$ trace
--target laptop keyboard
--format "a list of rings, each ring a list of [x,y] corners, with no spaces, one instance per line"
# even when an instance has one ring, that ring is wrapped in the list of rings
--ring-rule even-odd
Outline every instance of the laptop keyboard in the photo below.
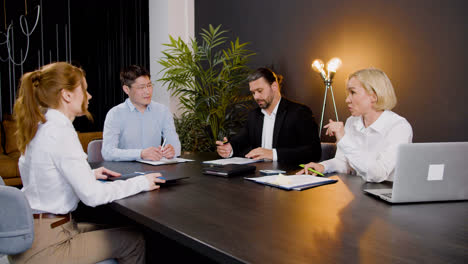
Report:
[[[381,195],[391,198],[392,198],[392,193],[385,193]]]

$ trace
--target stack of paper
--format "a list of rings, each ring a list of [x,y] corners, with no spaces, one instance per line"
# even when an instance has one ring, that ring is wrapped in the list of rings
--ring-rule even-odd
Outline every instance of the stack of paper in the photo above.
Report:
[[[253,181],[259,183],[279,188],[289,190],[302,190],[318,186],[337,182],[337,180],[309,175],[286,175],[278,174],[280,175],[264,176],[265,177],[245,178],[245,179]]]
[[[146,160],[136,160],[139,162],[148,164],[157,166],[158,165],[165,165],[169,164],[180,163],[185,162],[192,161],[194,160],[180,158],[176,158],[170,159],[162,158],[162,159],[158,161]]]

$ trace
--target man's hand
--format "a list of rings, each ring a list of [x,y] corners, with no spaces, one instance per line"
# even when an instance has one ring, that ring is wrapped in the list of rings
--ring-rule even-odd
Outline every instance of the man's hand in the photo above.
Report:
[[[170,159],[174,158],[175,154],[175,150],[173,146],[170,144],[168,144],[164,146],[164,149],[161,145],[160,148],[161,152],[163,157]]]
[[[108,179],[109,176],[114,177],[120,177],[121,175],[120,173],[112,171],[112,170],[107,169],[103,167],[101,167],[94,170],[95,177],[97,180],[101,179],[106,180],[104,179]]]
[[[325,125],[324,128],[327,128],[326,133],[326,135],[331,136],[335,136],[336,138],[336,142],[339,142],[344,135],[345,134],[343,122],[336,122],[330,119],[329,122],[329,124]]]
[[[153,147],[149,147],[149,148],[144,149],[141,151],[141,155],[140,155],[142,159],[147,160],[159,161],[163,156],[162,152],[161,152],[160,148]]]
[[[318,174],[309,171],[308,169],[311,168],[318,172],[323,173],[325,169],[326,168],[322,165],[317,163],[311,162],[307,164],[305,164],[304,169],[303,169],[296,173],[297,174],[307,174],[316,175]]]
[[[261,147],[254,149],[245,155],[246,158],[251,158],[255,160],[265,159],[272,160],[273,160],[273,150],[270,149],[260,148]]]
[[[224,141],[216,141],[217,148],[217,152],[221,157],[225,158],[229,157],[229,156],[232,151],[232,147],[230,143],[225,143],[223,142],[228,142],[228,140],[225,136],[223,140]]]
[[[151,174],[146,174],[145,176],[149,183],[150,187],[149,191],[150,191],[161,188],[160,187],[160,186],[155,183],[165,183],[165,181],[166,180],[159,178],[163,176],[159,173],[149,173]]]

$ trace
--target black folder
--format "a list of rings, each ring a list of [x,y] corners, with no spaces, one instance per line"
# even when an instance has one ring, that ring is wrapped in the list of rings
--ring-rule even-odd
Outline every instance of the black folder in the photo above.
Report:
[[[175,175],[167,174],[165,170],[161,170],[157,171],[148,171],[138,172],[123,174],[119,177],[108,177],[108,181],[126,180],[137,176],[145,175],[151,173],[160,173],[163,175],[159,178],[166,180],[166,183],[171,183],[176,181],[180,179],[184,179],[189,178],[189,176],[183,175]],[[156,183],[159,185],[162,183]]]
[[[202,173],[212,175],[225,177],[229,177],[237,175],[253,173],[256,169],[256,167],[251,165],[232,164],[229,164],[225,165],[214,165],[205,167],[202,169]]]

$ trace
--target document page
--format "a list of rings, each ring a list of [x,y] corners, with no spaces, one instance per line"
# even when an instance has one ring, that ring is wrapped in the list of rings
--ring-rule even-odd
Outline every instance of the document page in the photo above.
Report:
[[[184,162],[193,161],[193,160],[181,158],[176,158],[170,159],[162,158],[162,159],[158,161],[144,160],[136,160],[136,161],[156,166],[159,165],[164,165],[169,164],[180,163]]]
[[[337,180],[330,179],[325,177],[320,177],[309,175],[286,175],[278,174],[278,175],[250,178],[245,178],[245,179],[253,181],[260,183],[269,185],[289,190],[300,190],[331,183],[337,182]]]
[[[220,159],[208,161],[204,161],[203,163],[208,164],[220,165],[235,164],[248,164],[258,162],[264,161],[262,160],[257,160],[246,158],[237,157],[233,157],[233,158]]]

